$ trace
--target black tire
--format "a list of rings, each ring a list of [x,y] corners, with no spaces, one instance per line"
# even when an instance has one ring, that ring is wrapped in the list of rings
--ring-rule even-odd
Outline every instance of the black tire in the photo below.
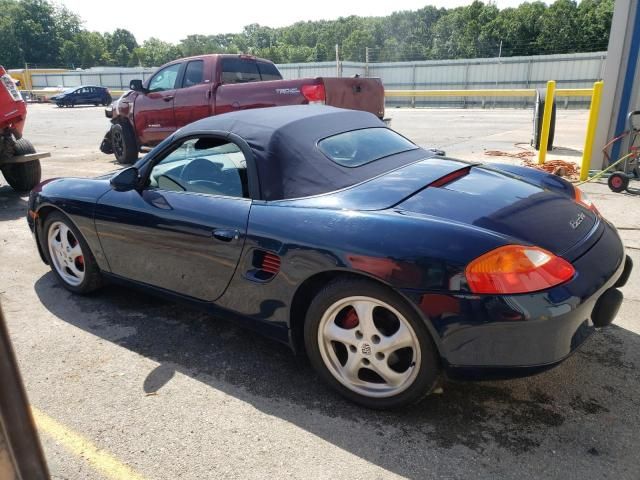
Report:
[[[607,181],[609,187],[613,192],[620,193],[628,189],[629,182],[629,178],[625,173],[617,172],[610,175]]]
[[[102,105],[106,107],[107,106],[111,104],[112,102],[113,101],[111,96],[109,95],[107,95],[103,101]]]
[[[540,142],[544,111],[545,102],[544,97],[544,92],[538,91],[534,108],[533,133],[531,144],[536,150],[540,150]],[[556,114],[556,104],[555,99],[552,108],[551,120],[547,150],[551,151],[553,147],[553,142],[555,134]]]
[[[138,157],[138,148],[134,132],[130,125],[126,124],[114,124],[111,128],[111,139],[113,151],[117,161],[122,164],[132,164]]]
[[[100,288],[103,284],[103,278],[97,263],[89,247],[84,238],[79,231],[67,216],[58,211],[53,211],[47,215],[43,222],[43,227],[41,231],[41,240],[43,249],[49,265],[53,273],[61,284],[68,290],[74,293],[81,294],[88,294]],[[50,228],[54,222],[63,222],[71,231],[80,244],[84,260],[85,275],[83,281],[78,285],[72,285],[65,281],[56,269],[52,260],[48,242],[48,236]]]
[[[39,159],[25,163],[9,164],[2,166],[2,172],[6,180],[13,189],[20,192],[29,191],[41,181],[41,165]],[[14,143],[14,155],[17,156],[36,153],[35,148],[28,140],[22,138]]]
[[[416,403],[431,393],[440,380],[440,362],[437,350],[428,329],[413,309],[397,294],[388,288],[367,279],[350,279],[340,279],[330,283],[319,292],[312,301],[305,319],[304,338],[306,351],[312,365],[324,382],[352,401],[368,408],[377,409],[386,409],[399,408]],[[387,304],[395,309],[406,319],[413,329],[418,340],[421,354],[420,369],[411,384],[394,396],[382,397],[367,396],[352,390],[336,379],[324,362],[318,340],[318,333],[323,315],[333,305],[341,300],[352,296],[361,296],[373,298]]]
[[[64,105],[61,103],[56,103],[56,105],[58,108],[62,108]]]

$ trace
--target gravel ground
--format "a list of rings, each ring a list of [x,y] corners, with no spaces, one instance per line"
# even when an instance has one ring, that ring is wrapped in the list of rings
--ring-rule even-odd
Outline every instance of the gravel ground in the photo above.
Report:
[[[433,395],[414,407],[399,412],[373,412],[352,405],[323,386],[304,359],[294,358],[286,347],[196,311],[114,285],[88,297],[73,296],[56,283],[52,274],[39,259],[24,218],[27,201],[4,184],[0,189],[0,297],[32,405],[107,452],[148,479],[259,478],[475,478],[640,479],[637,451],[640,446],[640,371],[640,276],[637,269],[624,290],[626,298],[615,325],[593,336],[577,353],[556,369],[532,378],[501,382],[447,383],[441,395]],[[393,127],[422,144],[444,148],[448,153],[465,158],[483,158],[485,148],[518,152],[530,138],[530,112],[522,110],[411,110],[392,109]],[[96,150],[107,125],[101,108],[58,109],[48,105],[32,105],[26,134],[40,150],[52,151],[52,158],[44,160],[44,176],[92,176],[118,168],[116,163]],[[604,185],[585,186],[599,207],[621,230],[635,264],[640,265],[638,197],[612,194]],[[82,455],[74,455],[46,433],[40,433],[54,479],[103,478]],[[586,112],[558,111],[558,146],[549,158],[579,158]]]

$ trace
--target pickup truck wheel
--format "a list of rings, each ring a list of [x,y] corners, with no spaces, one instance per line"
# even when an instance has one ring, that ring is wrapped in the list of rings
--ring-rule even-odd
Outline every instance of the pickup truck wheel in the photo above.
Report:
[[[116,124],[111,127],[111,132],[112,148],[117,161],[122,164],[129,164],[134,162],[138,156],[138,151],[137,144],[134,133],[129,125]]]
[[[17,191],[29,191],[41,181],[41,167],[39,159],[29,162],[23,163],[9,164],[2,166],[1,170],[6,180],[13,189]],[[36,153],[35,149],[31,143],[23,138],[15,142],[14,151],[14,155],[17,156]]]

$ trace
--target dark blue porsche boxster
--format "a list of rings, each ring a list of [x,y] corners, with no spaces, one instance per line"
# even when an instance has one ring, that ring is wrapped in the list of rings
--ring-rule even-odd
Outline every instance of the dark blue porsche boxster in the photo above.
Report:
[[[632,267],[617,233],[580,190],[561,178],[524,167],[470,163],[443,157],[415,145],[369,113],[318,106],[293,106],[236,112],[200,120],[173,134],[132,167],[95,179],[67,178],[45,181],[30,194],[28,220],[42,258],[65,287],[80,294],[95,290],[106,280],[132,284],[199,305],[220,316],[250,325],[306,354],[322,379],[349,398],[372,408],[391,408],[415,402],[430,392],[443,375],[461,378],[505,378],[543,371],[566,359],[597,328],[611,323],[623,299],[618,288],[626,282]]]

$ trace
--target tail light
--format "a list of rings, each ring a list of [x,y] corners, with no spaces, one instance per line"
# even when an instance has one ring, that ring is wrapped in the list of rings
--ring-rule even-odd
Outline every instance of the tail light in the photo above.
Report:
[[[570,280],[575,275],[575,270],[571,264],[563,259],[539,247],[512,245],[507,245],[493,250],[477,258],[468,264],[465,270],[467,281],[472,292],[482,294],[511,294],[535,292],[555,286]]]
[[[0,82],[4,87],[14,102],[23,100],[16,86],[11,78],[3,68],[0,72],[1,73],[0,78]]]
[[[574,200],[581,205],[590,210],[591,210],[597,214],[599,214],[598,209],[588,196],[588,195],[576,186],[574,186]]]
[[[325,89],[323,84],[315,84],[313,85],[303,85],[301,88],[301,92],[307,100],[309,104],[325,104]]]

